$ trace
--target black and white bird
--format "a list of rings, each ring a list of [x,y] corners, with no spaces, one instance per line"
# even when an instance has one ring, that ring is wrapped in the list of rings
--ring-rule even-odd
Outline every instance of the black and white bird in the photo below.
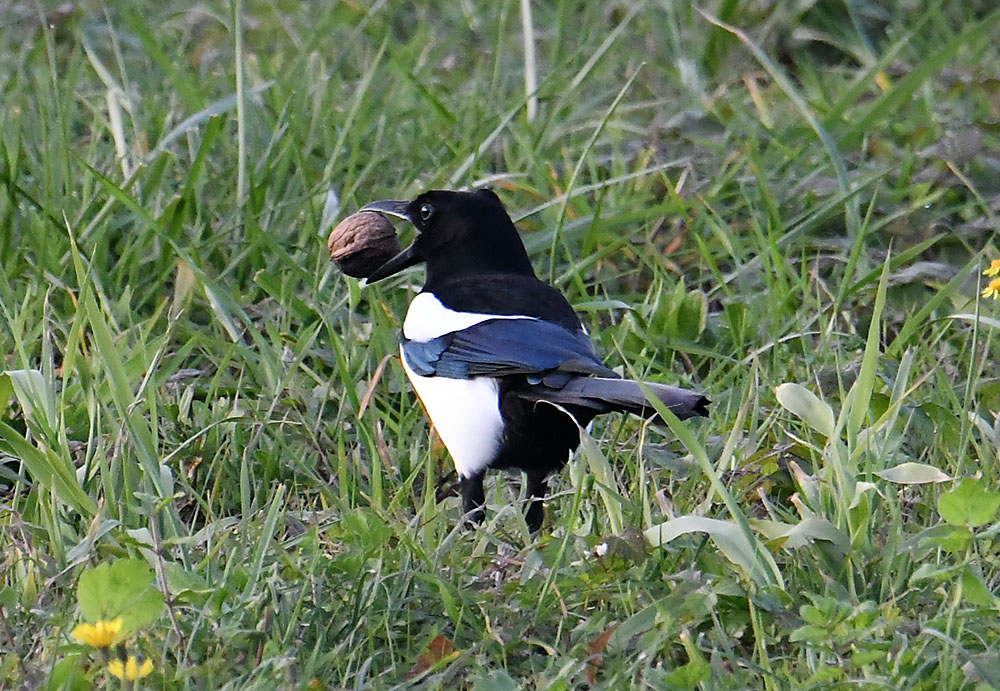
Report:
[[[527,475],[525,522],[533,532],[541,528],[548,476],[565,465],[581,440],[579,430],[599,414],[620,410],[646,417],[656,414],[637,381],[623,379],[604,365],[569,302],[556,289],[537,278],[518,232],[495,193],[483,189],[470,192],[429,191],[410,201],[377,201],[362,208],[409,221],[417,229],[413,243],[373,272],[366,281],[371,284],[419,263],[426,264],[426,280],[421,292],[410,303],[402,328],[401,360],[406,373],[437,432],[452,457],[459,476],[463,510],[469,520],[480,524],[484,517],[484,475],[487,468],[520,469]],[[707,415],[708,398],[696,392],[649,382],[645,385],[679,418]]]

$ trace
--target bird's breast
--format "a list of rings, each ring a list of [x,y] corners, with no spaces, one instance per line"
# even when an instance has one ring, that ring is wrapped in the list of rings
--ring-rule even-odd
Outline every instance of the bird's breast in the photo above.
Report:
[[[470,379],[452,379],[444,377],[418,375],[408,364],[405,353],[401,347],[401,359],[407,376],[424,406],[435,429],[451,455],[458,473],[463,477],[469,477],[487,468],[497,456],[503,436],[503,424],[499,404],[499,386],[496,379],[488,377],[478,377]]]

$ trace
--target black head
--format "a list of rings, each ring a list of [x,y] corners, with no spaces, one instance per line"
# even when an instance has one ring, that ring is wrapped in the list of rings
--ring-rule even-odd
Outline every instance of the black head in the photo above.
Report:
[[[427,284],[470,273],[507,273],[534,276],[533,269],[517,231],[497,196],[490,190],[482,189],[470,192],[434,190],[423,193],[411,201],[381,201],[368,204],[362,210],[375,211],[405,219],[415,226],[416,236],[412,244],[375,271],[366,281],[371,283],[392,275],[410,266],[423,262],[427,264]]]

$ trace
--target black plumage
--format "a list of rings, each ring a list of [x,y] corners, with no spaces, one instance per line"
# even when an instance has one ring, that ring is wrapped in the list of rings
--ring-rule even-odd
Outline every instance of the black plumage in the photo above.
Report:
[[[401,351],[409,375],[431,416],[458,467],[464,511],[477,523],[483,519],[483,475],[488,468],[520,469],[526,473],[529,502],[525,521],[534,532],[541,526],[547,475],[563,467],[580,441],[579,430],[599,414],[620,410],[649,418],[655,413],[638,382],[620,378],[604,365],[570,304],[557,290],[536,277],[518,233],[497,196],[486,189],[473,192],[430,191],[409,202],[375,202],[363,208],[410,220],[418,232],[412,245],[378,269],[367,280],[372,283],[422,261],[427,266],[427,281],[408,311]],[[428,395],[435,380],[482,382],[485,378],[494,383],[496,410],[486,411],[491,417],[499,411],[496,439],[480,445],[463,438],[462,421],[452,418],[477,409],[472,398],[463,410],[463,402]],[[648,382],[646,386],[680,418],[707,414],[708,399],[697,392]],[[488,421],[466,420],[469,428],[493,430]],[[460,399],[464,390],[456,385],[449,399]],[[474,386],[476,394],[481,399],[484,387]]]

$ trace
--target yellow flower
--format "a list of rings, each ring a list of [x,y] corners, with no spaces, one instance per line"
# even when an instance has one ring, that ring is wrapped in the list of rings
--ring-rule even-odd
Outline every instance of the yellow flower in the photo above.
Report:
[[[1000,299],[1000,278],[995,278],[986,287],[981,294],[983,298],[991,298]]]
[[[110,621],[100,620],[95,624],[83,623],[76,626],[71,633],[76,638],[82,642],[100,648],[107,647],[112,643],[122,627],[122,617]]]
[[[123,680],[134,681],[146,677],[152,672],[153,666],[151,660],[147,659],[140,664],[135,656],[129,656],[126,662],[119,660],[114,660],[108,663],[108,671],[116,677]]]
[[[983,271],[983,274],[987,276],[995,276],[1000,274],[1000,259],[994,259],[991,263],[987,269]]]

